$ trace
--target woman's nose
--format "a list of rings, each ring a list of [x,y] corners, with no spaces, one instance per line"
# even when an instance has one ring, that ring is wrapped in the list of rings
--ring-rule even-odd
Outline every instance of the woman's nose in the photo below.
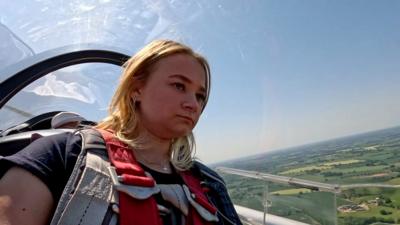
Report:
[[[188,95],[184,100],[182,104],[183,108],[191,113],[195,113],[199,111],[200,107],[200,104],[197,99],[196,95]]]

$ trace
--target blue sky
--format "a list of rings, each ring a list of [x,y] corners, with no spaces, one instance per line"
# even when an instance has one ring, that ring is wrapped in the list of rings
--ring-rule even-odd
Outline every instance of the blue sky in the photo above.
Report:
[[[211,132],[205,128],[198,131],[202,142],[198,147],[212,148],[216,145],[215,156],[204,155],[208,160],[223,159],[251,154],[358,133],[381,128],[400,125],[400,107],[397,100],[400,95],[400,5],[398,1],[260,1],[261,4],[247,6],[239,4],[236,9],[227,11],[240,13],[226,20],[226,27],[218,32],[226,38],[232,35],[217,51],[206,52],[214,65],[213,94],[207,117],[202,122],[215,129]]]
[[[394,0],[369,1],[365,0],[264,0],[176,1],[154,0],[101,0],[97,2],[81,0],[65,1],[60,0],[40,1],[19,0],[11,3],[0,3],[0,22],[5,25],[37,53],[56,47],[76,43],[93,43],[109,45],[126,50],[127,54],[132,54],[149,41],[160,38],[169,38],[182,41],[208,57],[212,71],[212,88],[209,103],[195,131],[198,149],[198,157],[207,163],[230,159],[371,130],[400,125],[400,105],[398,99],[400,92],[400,1]],[[54,82],[77,86],[76,90],[84,90],[96,99],[96,88],[108,93],[97,97],[102,103],[96,103],[104,110],[98,114],[80,109],[76,110],[89,118],[94,115],[96,120],[104,116],[105,103],[113,89],[91,83],[95,73],[88,79],[85,70],[67,69],[72,74],[64,74],[69,80],[62,81],[62,73]],[[113,67],[105,78],[115,85],[118,75]],[[8,51],[0,51],[0,60],[9,59]],[[35,85],[40,87],[45,81]]]

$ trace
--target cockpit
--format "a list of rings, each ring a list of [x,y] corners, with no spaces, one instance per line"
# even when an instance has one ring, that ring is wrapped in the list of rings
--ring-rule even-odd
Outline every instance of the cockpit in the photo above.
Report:
[[[211,65],[211,96],[201,120],[194,131],[197,145],[197,157],[204,163],[212,166],[224,177],[230,194],[245,224],[400,224],[400,105],[397,100],[400,95],[400,29],[400,3],[393,1],[366,2],[362,1],[303,1],[178,1],[121,0],[77,1],[44,0],[0,2],[0,155],[9,155],[30,143],[33,134],[50,135],[63,131],[51,127],[51,119],[60,112],[74,112],[86,119],[82,126],[93,125],[107,115],[108,104],[116,87],[125,61],[143,45],[155,39],[173,39],[188,44],[208,58]]]

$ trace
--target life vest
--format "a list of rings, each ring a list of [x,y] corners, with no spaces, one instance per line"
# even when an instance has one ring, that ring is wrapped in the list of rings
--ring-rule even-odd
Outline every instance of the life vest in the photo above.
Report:
[[[160,192],[160,188],[151,177],[147,176],[136,160],[132,152],[126,144],[120,141],[110,132],[99,129],[100,135],[88,137],[96,140],[83,140],[82,144],[93,146],[82,146],[83,151],[78,157],[77,162],[57,207],[51,224],[116,224],[119,219],[119,225],[163,225],[159,212],[158,206],[153,195]],[[198,178],[189,171],[179,172],[184,182],[183,189],[189,204],[185,225],[210,225],[218,221],[217,210],[208,200],[205,194],[207,190],[202,187]]]

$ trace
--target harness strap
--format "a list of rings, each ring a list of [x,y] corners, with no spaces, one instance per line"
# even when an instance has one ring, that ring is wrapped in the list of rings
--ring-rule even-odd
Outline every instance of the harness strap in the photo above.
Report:
[[[66,224],[79,225],[99,224],[116,225],[118,217],[121,225],[131,224],[144,225],[162,225],[160,213],[169,213],[167,209],[157,204],[153,195],[160,192],[165,199],[181,209],[186,218],[185,225],[211,225],[211,221],[218,221],[216,214],[216,208],[208,202],[205,192],[207,192],[197,177],[193,175],[191,171],[179,172],[185,184],[179,188],[163,188],[163,185],[155,185],[154,181],[140,166],[128,146],[113,136],[112,132],[90,129],[78,131],[82,138],[82,150],[78,157],[74,168],[58,204],[50,225]],[[110,161],[119,167],[111,167]],[[174,203],[174,191],[178,196]],[[108,148],[113,152],[108,156]]]
[[[155,181],[150,177],[146,176],[145,172],[136,160],[133,153],[126,144],[117,139],[112,132],[104,130],[99,130],[105,141],[110,161],[115,167],[116,178],[113,178],[114,188],[118,190],[119,196],[120,225],[129,225],[133,224],[138,225],[163,225],[155,199],[152,195],[161,191],[159,186],[156,186]],[[186,225],[210,225],[214,222],[218,222],[217,209],[209,203],[202,187],[199,179],[192,175],[191,171],[185,171],[179,173],[186,185],[183,185],[183,191],[184,195],[192,207],[189,207],[187,212],[184,206],[177,206],[187,215]],[[136,211],[140,208],[140,213],[131,213]]]
[[[63,195],[68,196],[69,194],[69,200],[63,203],[66,200],[61,199],[51,224],[74,225],[78,224],[82,225],[101,224],[102,223],[107,212],[112,194],[111,179],[108,173],[109,162],[108,162],[107,157],[101,149],[101,146],[94,145],[92,146],[83,146],[83,149],[87,150],[87,152],[82,152],[81,155],[86,155],[86,161],[84,170],[75,189],[66,188]],[[84,140],[83,143],[90,143],[90,140]],[[73,179],[68,182],[72,184]],[[83,140],[86,135],[82,135]]]
[[[115,170],[118,176],[118,180],[123,183],[136,186],[147,187],[155,187],[155,183],[153,179],[146,176],[144,171],[138,164],[131,150],[129,150],[128,146],[116,139],[112,133],[104,130],[99,130],[105,140],[110,161],[115,166]],[[155,225],[162,225],[162,221],[159,215],[156,200],[150,196],[143,200],[132,198],[128,193],[117,188],[119,195],[119,221],[120,225],[146,225],[150,224]],[[141,209],[140,213],[133,210]]]
[[[207,224],[212,224],[209,222],[218,222],[217,210],[214,206],[209,203],[202,187],[199,179],[191,174],[189,171],[184,171],[180,173],[180,174],[186,185],[183,188],[187,198],[193,207],[190,208],[195,210],[190,211],[198,211],[191,218],[191,224],[205,224],[201,218],[202,218],[208,222]]]
[[[167,185],[163,184],[159,184],[158,187],[160,188],[162,197],[165,200],[169,202],[177,208],[186,216],[188,216],[189,206],[189,202],[186,196],[185,195],[182,185],[176,184]]]

